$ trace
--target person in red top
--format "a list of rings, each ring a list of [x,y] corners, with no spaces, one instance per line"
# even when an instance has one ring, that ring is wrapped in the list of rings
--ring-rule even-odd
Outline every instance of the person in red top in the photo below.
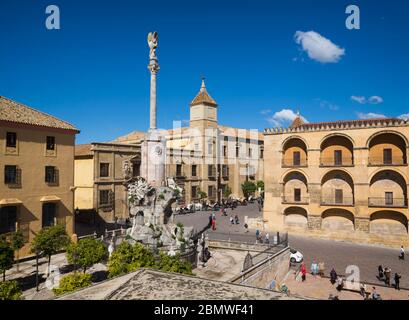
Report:
[[[216,230],[216,221],[214,218],[212,221],[212,230]]]
[[[304,261],[301,266],[301,271],[302,279],[303,283],[306,279],[306,275],[307,271],[304,263]]]

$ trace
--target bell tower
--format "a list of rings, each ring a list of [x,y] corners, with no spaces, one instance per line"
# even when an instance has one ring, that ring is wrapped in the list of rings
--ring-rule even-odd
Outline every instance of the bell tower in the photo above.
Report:
[[[205,82],[205,78],[203,76],[202,80],[202,84],[199,92],[190,104],[190,127],[213,127],[217,128],[217,108],[218,106],[215,100],[211,97],[207,91]]]

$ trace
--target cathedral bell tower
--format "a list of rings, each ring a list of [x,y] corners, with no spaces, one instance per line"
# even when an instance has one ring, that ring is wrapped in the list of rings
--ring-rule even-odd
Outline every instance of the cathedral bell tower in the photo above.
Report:
[[[199,92],[190,104],[190,127],[200,127],[204,128],[209,127],[213,127],[217,128],[217,108],[218,106],[215,100],[211,97],[207,91],[204,78],[202,78],[202,84]]]

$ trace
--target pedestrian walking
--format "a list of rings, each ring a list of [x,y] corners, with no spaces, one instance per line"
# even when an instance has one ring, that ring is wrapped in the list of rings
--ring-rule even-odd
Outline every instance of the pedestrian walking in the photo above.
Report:
[[[248,224],[246,222],[244,225],[245,231],[246,229],[245,233],[248,233],[249,232],[248,228]]]
[[[234,220],[232,216],[230,216],[230,224],[233,225],[234,224]]]
[[[256,233],[256,240],[259,240],[260,238],[260,232],[257,228]]]
[[[397,273],[396,272],[394,278],[395,284],[395,288],[396,290],[400,290],[400,282],[401,276]]]
[[[212,229],[213,231],[216,230],[216,219],[212,219]]]
[[[361,283],[360,286],[360,293],[365,300],[366,298],[366,287],[365,283]]]
[[[301,268],[302,281],[303,283],[306,279],[306,276],[307,270],[305,265],[303,261]]]
[[[330,275],[330,281],[332,285],[334,285],[338,276],[334,268],[334,266],[331,270]]]
[[[317,264],[314,260],[314,258],[311,265],[311,274],[315,276],[316,275],[318,274],[318,266]]]
[[[385,278],[385,284],[389,286],[390,286],[391,273],[391,269],[388,267],[386,267],[384,272]]]
[[[213,220],[213,216],[211,215],[209,215],[209,227],[212,226]]]
[[[336,288],[339,292],[340,291],[343,289],[344,283],[343,278],[340,276],[339,275],[336,281]]]
[[[235,224],[239,224],[239,219],[238,215],[235,215]]]
[[[319,272],[318,270],[319,276],[324,277],[325,267],[325,263],[323,262],[319,262],[318,266]]]
[[[372,292],[372,300],[381,300],[381,298],[380,294],[377,293],[376,288],[377,287],[373,287]]]
[[[269,244],[269,235],[270,234],[266,233],[265,238],[265,243],[268,244]]]
[[[382,280],[384,276],[384,270],[382,266],[380,264],[378,267],[378,274],[379,280]]]
[[[403,246],[401,246],[399,259],[402,260],[404,260],[405,255],[405,251]]]

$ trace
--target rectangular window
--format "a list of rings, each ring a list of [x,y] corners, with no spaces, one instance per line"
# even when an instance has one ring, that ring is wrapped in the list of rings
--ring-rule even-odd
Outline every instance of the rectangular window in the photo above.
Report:
[[[192,198],[197,198],[197,186],[192,186],[191,190],[191,194]]]
[[[343,190],[341,189],[336,189],[335,192],[335,204],[343,204]]]
[[[392,163],[392,149],[384,149],[383,152],[383,164],[387,165],[391,165]]]
[[[192,165],[192,177],[196,177],[197,175],[197,165]]]
[[[293,165],[296,166],[300,166],[301,162],[301,155],[299,151],[294,151],[293,156]]]
[[[214,144],[210,143],[208,145],[208,153],[210,156],[213,152],[213,145]]]
[[[214,186],[208,186],[208,196],[210,197],[214,197],[214,188],[215,190]]]
[[[260,159],[263,159],[264,157],[264,150],[262,147],[260,150]]]
[[[208,165],[208,177],[215,177],[215,173],[214,166],[212,165]]]
[[[17,144],[17,134],[14,132],[7,132],[6,137],[6,146],[10,148],[16,148]]]
[[[46,141],[46,149],[49,150],[55,150],[55,137],[53,136],[47,136]]]
[[[225,179],[226,178],[229,176],[229,166],[227,165],[222,165],[222,175]]]
[[[342,150],[334,150],[334,165],[339,166],[343,165],[342,164]]]
[[[248,157],[251,158],[252,156],[252,148],[248,148]]]
[[[389,206],[393,205],[393,192],[385,192],[385,205]]]
[[[182,166],[181,164],[177,164],[176,167],[176,175],[177,177],[181,177],[182,175]]]
[[[100,177],[109,177],[109,163],[100,163]]]
[[[301,189],[297,188],[295,188],[294,191],[294,201],[296,202],[300,202],[301,200]]]
[[[7,206],[3,207],[0,207],[0,234],[14,232],[16,231],[17,211],[17,207],[13,206]]]
[[[5,168],[5,184],[17,184],[18,181],[17,176],[17,166],[11,165],[6,165]]]
[[[42,227],[50,227],[55,225],[56,209],[56,204],[54,203],[45,203],[43,204],[42,213]]]
[[[57,181],[57,172],[56,167],[52,166],[46,166],[45,169],[45,182],[48,183],[56,183]]]
[[[223,146],[223,156],[226,157],[227,155],[227,146]]]
[[[139,177],[140,175],[140,163],[133,163],[133,177]]]
[[[240,157],[239,156],[240,151],[240,147],[238,146],[236,146],[236,158]]]
[[[108,205],[109,203],[109,198],[110,190],[100,190],[99,195],[100,196],[99,199],[99,204],[102,205]]]

